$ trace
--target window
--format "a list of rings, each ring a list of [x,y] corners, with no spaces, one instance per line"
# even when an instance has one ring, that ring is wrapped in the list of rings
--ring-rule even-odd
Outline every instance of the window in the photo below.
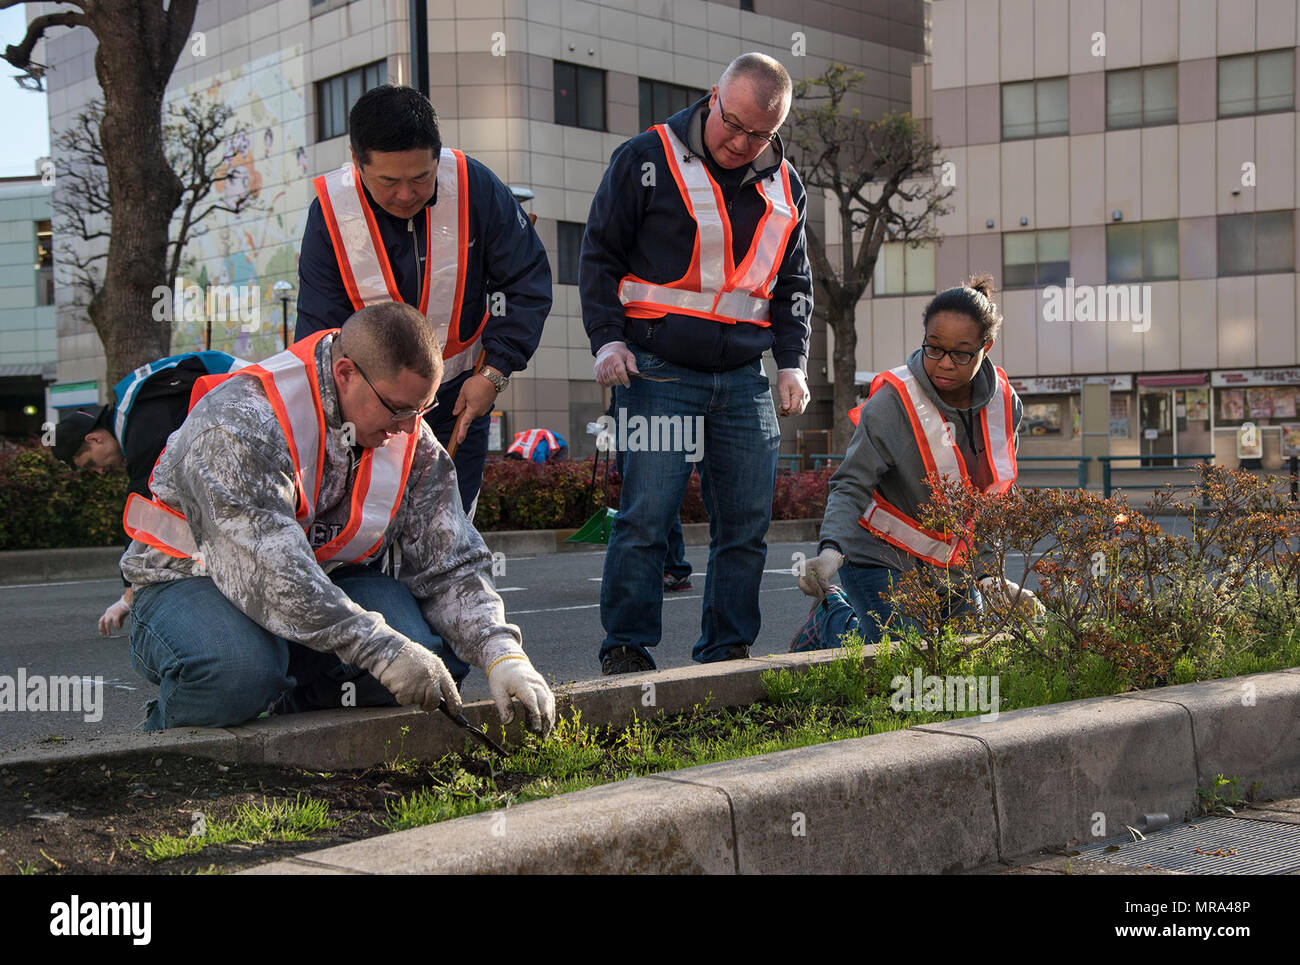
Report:
[[[1007,233],[1003,235],[1003,288],[1023,288],[1065,284],[1069,271],[1069,229]]]
[[[54,305],[54,281],[53,272],[54,262],[51,220],[43,220],[36,223],[36,257],[35,266],[37,274],[37,306]]]
[[[557,260],[556,283],[561,284],[578,284],[578,270],[582,240],[585,226],[580,223],[560,221],[558,225],[557,236]]]
[[[386,61],[380,61],[373,64],[317,82],[317,141],[325,140],[348,134],[348,117],[352,107],[364,92],[387,83]]]
[[[1178,226],[1176,220],[1155,222],[1111,225],[1107,227],[1106,245],[1107,251],[1107,282],[1148,281],[1178,278]]]
[[[1068,134],[1068,78],[1049,79],[1002,85],[1002,138],[1008,140]]]
[[[1159,66],[1107,72],[1106,80],[1107,129],[1119,129],[1177,123],[1177,65],[1163,65]]]
[[[1294,210],[1220,216],[1218,220],[1218,273],[1222,276],[1294,271]]]
[[[606,99],[604,70],[556,61],[554,65],[554,101],[555,123],[601,131],[606,130],[605,109]]]
[[[754,0],[740,0],[739,7],[741,11],[746,11],[750,12],[754,11]]]
[[[693,103],[704,95],[706,91],[663,82],[641,78],[639,82],[639,111],[640,127],[643,131]]]
[[[874,297],[922,293],[931,293],[935,292],[935,247],[933,243],[924,243],[916,247],[904,242],[890,242],[882,245],[878,254],[873,272],[872,291]]]
[[[1218,116],[1222,117],[1278,111],[1292,110],[1294,102],[1294,72],[1295,52],[1293,48],[1224,58],[1218,60]]]

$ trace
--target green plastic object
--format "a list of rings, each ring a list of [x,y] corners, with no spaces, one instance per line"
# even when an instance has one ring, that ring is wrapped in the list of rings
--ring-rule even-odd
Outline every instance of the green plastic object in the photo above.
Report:
[[[617,514],[616,510],[606,507],[598,511],[589,518],[576,533],[567,538],[564,542],[608,544],[613,519]]]

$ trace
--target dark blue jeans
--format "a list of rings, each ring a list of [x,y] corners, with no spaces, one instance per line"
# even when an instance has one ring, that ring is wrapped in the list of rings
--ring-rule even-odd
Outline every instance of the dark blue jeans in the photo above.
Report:
[[[600,655],[619,645],[635,649],[653,663],[649,650],[660,642],[664,567],[672,525],[678,514],[692,468],[700,472],[704,502],[710,518],[710,553],[704,591],[700,634],[691,651],[698,663],[727,659],[733,647],[752,646],[760,627],[759,592],[766,555],[765,535],[770,521],[780,435],[769,385],[759,360],[723,373],[702,372],[673,364],[637,346],[632,346],[640,373],[676,381],[633,379],[630,387],[617,389],[615,420],[623,419],[628,429],[624,476],[618,513],[614,517],[601,588],[601,618],[606,633]],[[679,417],[680,435],[665,430],[664,417]],[[639,418],[648,427],[638,447],[633,431]],[[688,421],[693,451],[686,446]],[[702,439],[696,436],[696,427],[702,425]]]
[[[478,495],[481,485],[486,460],[491,414],[485,414],[471,421],[465,440],[458,448],[453,458],[463,508],[468,515]],[[441,387],[437,395],[438,405],[425,416],[435,436],[444,448],[449,448],[457,417],[452,413],[461,388],[468,373]]]
[[[901,571],[890,567],[856,565],[845,562],[837,576],[850,605],[846,605],[841,601],[832,601],[825,610],[816,611],[822,615],[821,638],[828,647],[838,647],[843,634],[856,629],[866,645],[878,643],[884,634],[880,625],[895,615],[896,609],[880,595],[892,589],[901,576]],[[977,587],[972,587],[963,594],[953,594],[951,613],[959,613],[970,607],[982,610],[982,597]],[[895,634],[905,629],[908,622],[900,613],[892,623]]]
[[[134,593],[130,641],[132,666],[159,689],[158,700],[150,702],[143,730],[182,726],[229,726],[249,721],[284,696],[283,710],[290,712],[345,706],[393,706],[397,701],[369,672],[344,664],[333,654],[321,653],[272,634],[237,609],[206,576],[149,585]],[[331,580],[359,606],[382,614],[389,626],[439,655],[458,684],[470,670],[428,625],[406,586],[371,567],[345,566],[332,571]]]
[[[679,510],[674,516],[667,535],[667,550],[663,568],[664,574],[680,579],[691,576],[692,566],[685,558],[684,533],[682,527]],[[625,452],[620,450],[615,453],[615,467],[621,479],[625,471]],[[612,394],[613,400],[612,407],[616,409],[618,402],[618,388]]]

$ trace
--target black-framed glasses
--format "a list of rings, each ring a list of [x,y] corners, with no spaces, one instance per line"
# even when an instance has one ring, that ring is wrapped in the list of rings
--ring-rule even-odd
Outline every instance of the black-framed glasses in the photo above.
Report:
[[[762,134],[745,128],[728,117],[722,104],[719,93],[717,99],[720,116],[725,129],[733,135],[740,134],[745,134],[750,145],[757,146],[762,146],[772,143],[777,138],[777,131],[770,134]]]
[[[923,342],[922,351],[926,357],[935,361],[940,361],[946,355],[951,357],[955,365],[960,366],[969,364],[975,357],[977,353],[958,350],[947,350]]]
[[[419,417],[437,407],[438,403],[436,398],[427,406],[417,409],[409,409],[399,410],[395,409],[383,398],[359,364],[344,352],[343,357],[351,362],[372,390],[378,400],[391,414],[394,422],[402,422],[414,417]]]

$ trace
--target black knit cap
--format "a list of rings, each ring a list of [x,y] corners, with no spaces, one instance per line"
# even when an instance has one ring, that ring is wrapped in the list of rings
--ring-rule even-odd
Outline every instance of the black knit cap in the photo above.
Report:
[[[98,428],[109,428],[113,410],[111,406],[101,405],[78,409],[61,418],[55,429],[55,442],[52,448],[55,457],[70,465],[88,434]]]

